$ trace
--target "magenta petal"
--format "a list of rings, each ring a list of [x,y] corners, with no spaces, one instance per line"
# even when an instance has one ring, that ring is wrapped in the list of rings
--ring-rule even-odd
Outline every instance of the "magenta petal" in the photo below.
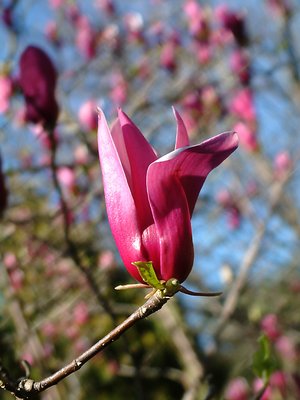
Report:
[[[226,132],[209,139],[201,143],[201,144],[179,149],[174,151],[159,159],[160,162],[164,163],[164,168],[168,169],[170,174],[176,173],[181,183],[189,205],[190,215],[192,215],[197,198],[208,174],[228,157],[238,146],[238,137],[236,133],[232,132]]]
[[[176,110],[177,109],[173,108],[173,112],[175,116],[177,123],[177,131],[176,138],[175,149],[178,149],[184,147],[189,146],[190,142],[189,143],[189,138],[187,130],[185,125],[184,122],[179,114]]]
[[[105,118],[103,113],[99,110],[98,147],[102,172],[106,205],[108,217],[112,232],[123,261],[127,269],[135,279],[142,281],[136,267],[130,263],[141,260],[141,235],[138,224],[136,209],[131,191],[120,159]]]
[[[128,184],[132,192],[132,188],[131,169],[130,164],[124,140],[124,138],[119,120],[118,118],[114,123],[111,129],[111,135],[118,154],[120,160],[127,179]]]
[[[159,243],[160,263],[160,270],[156,271],[160,279],[167,280],[171,278],[175,278],[182,282],[186,279],[192,268],[194,254],[193,250],[192,235],[189,209],[184,191],[175,170],[168,168],[166,164],[158,160],[149,166],[147,177],[147,184],[149,200],[153,215],[157,234],[157,238],[156,243]],[[155,258],[156,254],[154,254],[153,261],[154,268],[156,269]],[[143,236],[143,242],[149,250],[149,245],[145,242]]]
[[[157,157],[150,145],[136,126],[129,118],[126,114],[119,110],[119,119],[123,135],[129,162],[131,169],[131,187],[138,217],[140,231],[143,230],[148,226],[153,223],[153,219],[148,200],[146,185],[146,175],[149,165],[157,159]]]

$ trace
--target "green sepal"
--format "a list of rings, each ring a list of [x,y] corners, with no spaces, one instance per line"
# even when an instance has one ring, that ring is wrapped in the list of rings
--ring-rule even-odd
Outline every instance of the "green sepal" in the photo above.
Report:
[[[133,265],[137,267],[140,275],[145,283],[154,288],[159,290],[163,290],[165,287],[158,279],[154,270],[152,261],[146,262],[142,261],[138,261],[136,262],[132,262]]]

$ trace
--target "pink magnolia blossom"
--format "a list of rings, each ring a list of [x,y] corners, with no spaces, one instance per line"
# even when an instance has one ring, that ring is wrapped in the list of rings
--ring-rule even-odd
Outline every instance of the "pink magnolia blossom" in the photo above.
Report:
[[[58,25],[56,21],[52,21],[52,20],[48,22],[45,27],[45,34],[49,40],[55,44],[59,45],[59,40]]]
[[[89,312],[87,304],[84,301],[80,301],[75,307],[73,311],[74,322],[75,321],[78,325],[84,325],[88,320],[89,316]]]
[[[248,400],[249,388],[247,383],[245,379],[240,377],[238,377],[230,381],[230,382],[226,390],[225,395],[225,399],[228,400]]]
[[[17,259],[14,253],[10,252],[8,252],[4,254],[3,261],[4,266],[9,270],[13,269],[17,267]]]
[[[52,62],[46,53],[40,48],[33,46],[29,46],[24,51],[21,56],[19,63],[20,67],[20,75],[19,82],[24,95],[26,106],[26,112],[25,117],[27,122],[39,123],[52,128],[55,126],[58,116],[59,109],[55,97],[55,89],[57,77],[57,73]]]
[[[110,250],[105,250],[101,252],[98,258],[98,266],[102,269],[109,269],[114,268],[116,264],[115,257],[114,253]]]
[[[275,347],[277,351],[283,359],[285,359],[291,362],[295,361],[297,357],[297,352],[295,344],[292,339],[288,336],[286,335],[282,335],[277,339],[275,343]]]
[[[213,54],[213,49],[210,43],[208,42],[197,42],[194,48],[195,53],[200,64],[207,64],[212,60]]]
[[[219,204],[227,211],[228,215],[228,224],[231,229],[235,229],[239,227],[240,226],[241,218],[241,211],[237,200],[233,194],[229,191],[226,189],[222,189],[217,195],[216,199]]]
[[[1,18],[7,28],[13,28],[13,7],[14,7],[13,3],[3,9],[2,13]]]
[[[78,113],[79,120],[83,128],[88,131],[97,129],[97,119],[96,106],[96,102],[93,100],[89,100],[85,102],[81,105],[81,106]]]
[[[293,164],[292,161],[291,157],[288,151],[280,151],[275,157],[273,166],[274,174],[277,179],[281,179],[286,177],[287,175],[291,170]]]
[[[88,162],[89,156],[89,152],[85,144],[80,144],[75,148],[74,153],[74,159],[77,164],[82,165],[87,164]]]
[[[11,287],[14,292],[17,292],[22,288],[24,279],[24,274],[22,270],[18,268],[16,268],[9,271],[9,278]]]
[[[58,9],[58,8],[62,7],[62,6],[64,2],[64,0],[48,0],[50,5],[53,9]]]
[[[256,133],[254,129],[245,123],[243,122],[239,122],[235,124],[234,129],[237,133],[238,131],[241,146],[246,150],[250,152],[256,151],[258,149],[258,145]]]
[[[251,73],[250,75],[249,62],[249,57],[247,53],[243,50],[239,49],[234,51],[231,55],[230,60],[230,65],[232,70],[238,77],[242,85],[248,85],[250,81]]]
[[[256,116],[252,91],[248,88],[243,88],[238,91],[234,96],[231,103],[230,108],[230,112],[240,118],[248,122],[253,122],[256,120]]]
[[[243,46],[247,45],[249,40],[248,35],[246,28],[244,15],[242,13],[234,12],[229,10],[226,4],[222,4],[216,8],[216,15],[217,19],[222,23],[223,28],[231,32],[231,33],[238,45]]]
[[[267,3],[273,13],[279,15],[277,16],[281,16],[288,17],[291,12],[291,10],[290,5],[288,0],[267,0]]]
[[[144,22],[143,18],[141,14],[136,12],[131,12],[126,14],[125,14],[123,19],[127,35],[127,38],[129,42],[144,42],[143,30],[144,28]]]
[[[75,24],[76,26],[76,45],[80,53],[88,60],[90,60],[94,58],[96,54],[96,40],[97,36],[89,21],[87,17],[83,16],[79,16],[76,20]]]
[[[115,12],[115,5],[113,1],[114,0],[96,0],[94,4],[109,15],[113,15]]]
[[[76,182],[75,174],[73,170],[73,169],[66,167],[63,167],[59,168],[57,173],[60,184],[69,190],[72,191],[74,190]]]
[[[110,96],[115,105],[120,106],[124,104],[127,98],[128,90],[128,86],[125,78],[121,72],[114,72],[111,77],[111,82],[112,88],[110,92]]]
[[[13,84],[12,79],[8,76],[0,76],[0,113],[4,113],[8,111],[9,107],[9,102],[13,92]]]
[[[278,370],[278,371],[273,372],[270,378],[270,384],[272,388],[279,390],[279,392],[283,395],[285,394],[288,385],[287,378],[286,374],[282,371]]]
[[[200,41],[204,41],[207,42],[209,37],[210,31],[207,15],[204,9],[200,5],[197,1],[193,0],[187,0],[184,5],[184,11],[187,17],[188,21],[189,30],[192,36],[193,36]]]
[[[253,383],[253,389],[255,394],[260,392],[264,386],[264,383],[262,379],[260,378],[256,378]],[[269,386],[267,386],[263,394],[261,395],[260,400],[272,400],[272,394],[271,387]]]
[[[158,279],[167,280],[174,278],[181,282],[186,279],[192,268],[194,256],[191,223],[191,218],[198,195],[209,172],[226,159],[238,147],[238,139],[236,134],[232,132],[222,133],[198,145],[190,146],[188,135],[185,125],[179,114],[174,111],[177,122],[177,133],[175,150],[159,158],[136,126],[125,113],[119,110],[118,118],[110,131],[103,112],[99,110],[98,146],[103,178],[105,198],[109,222],[119,251],[127,270],[136,280],[143,282],[136,267],[131,263],[139,261],[152,261]]]
[[[177,46],[173,41],[169,40],[162,46],[160,58],[160,62],[161,66],[170,72],[175,72],[177,66],[176,55],[176,50]]]
[[[277,315],[273,314],[268,314],[262,319],[261,324],[261,328],[267,337],[272,341],[274,341],[280,337],[281,333],[281,332]]]

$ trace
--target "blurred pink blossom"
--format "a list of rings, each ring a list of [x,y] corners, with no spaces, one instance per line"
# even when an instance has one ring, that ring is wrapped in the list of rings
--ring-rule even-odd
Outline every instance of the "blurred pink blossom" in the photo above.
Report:
[[[197,58],[200,64],[204,64],[204,65],[210,62],[213,56],[213,49],[210,43],[197,43],[194,48],[196,53]]]
[[[286,17],[290,14],[291,10],[290,8],[290,4],[288,0],[267,0],[267,3],[272,12],[273,12],[279,16],[283,16]]]
[[[281,334],[281,330],[280,330],[278,318],[276,314],[268,314],[262,319],[261,324],[261,328],[265,335],[272,341],[274,341],[279,338]]]
[[[8,111],[10,103],[10,99],[12,95],[13,91],[13,82],[10,76],[6,75],[0,75],[0,114]]]
[[[64,3],[64,0],[47,0],[49,1],[49,5],[54,9],[60,8]]]
[[[42,124],[45,128],[49,128],[53,129],[55,127],[59,112],[59,108],[55,96],[55,92],[57,77],[57,72],[52,61],[46,52],[40,48],[35,46],[28,46],[22,53],[19,62],[20,73],[19,76],[19,84],[22,90],[24,97],[26,109],[25,117],[27,121],[36,124]]]
[[[253,387],[254,393],[256,393],[257,394],[264,386],[263,380],[260,378],[256,378],[253,383]],[[272,400],[272,393],[271,388],[272,387],[268,386],[261,397],[258,398],[261,400]]]
[[[76,324],[81,325],[82,325],[86,324],[89,318],[89,313],[87,305],[84,301],[80,301],[74,308],[73,313],[74,320]]]
[[[23,271],[21,269],[17,268],[10,270],[9,275],[10,283],[13,290],[13,291],[17,292],[18,291],[23,287],[24,275]]]
[[[61,185],[70,190],[74,190],[76,181],[74,170],[70,168],[66,167],[62,167],[58,169],[57,173],[58,179]]]
[[[295,361],[297,357],[297,353],[295,345],[292,339],[286,335],[282,335],[276,340],[275,345],[276,349],[283,359],[287,360],[290,362]]]
[[[236,229],[240,226],[241,218],[241,213],[240,208],[234,195],[226,189],[222,189],[224,190],[219,191],[216,198],[217,202],[227,211],[228,215],[228,224],[231,229]]]
[[[110,250],[105,250],[101,252],[98,259],[98,264],[100,268],[107,269],[115,266],[116,262],[114,253]]]
[[[161,51],[160,60],[160,65],[164,68],[170,72],[174,72],[175,71],[177,66],[176,57],[176,49],[177,45],[172,41],[167,41],[162,47]]]
[[[12,1],[8,6],[4,7],[2,13],[1,18],[7,28],[13,28],[13,17],[12,12],[13,14],[13,9],[14,5]]]
[[[242,13],[231,11],[229,10],[227,5],[224,3],[215,8],[215,14],[218,21],[222,24],[223,28],[231,32],[234,38],[238,45],[243,46],[247,45],[249,40],[248,35],[245,24],[245,17]]]
[[[122,73],[121,72],[117,72],[112,74],[111,80],[111,84],[112,88],[110,92],[110,96],[112,100],[116,106],[122,106],[125,102],[127,99],[128,90],[128,86],[126,81]]]
[[[234,125],[234,131],[236,131],[239,137],[240,143],[242,147],[246,150],[250,152],[256,151],[259,148],[257,140],[256,133],[250,126],[243,122],[239,122]]]
[[[80,123],[84,129],[88,131],[97,129],[97,113],[96,111],[97,107],[97,103],[93,100],[89,100],[85,102],[81,105],[81,106],[78,113],[78,116]]]
[[[270,382],[271,388],[275,388],[276,389],[284,396],[286,392],[288,383],[286,374],[282,371],[278,371],[280,370],[273,372],[270,378]]]
[[[88,60],[90,60],[95,57],[96,51],[96,33],[92,27],[87,17],[80,15],[76,20],[75,24],[76,28],[76,38],[75,42],[78,49],[81,54]]]
[[[291,170],[293,163],[290,155],[288,151],[280,151],[275,157],[273,165],[274,175],[277,179],[281,179],[286,177],[287,175]]]
[[[115,12],[115,6],[113,0],[95,0],[95,5],[105,12],[109,15],[113,15]]]
[[[79,326],[77,325],[72,324],[68,324],[64,332],[65,334],[68,338],[73,340],[73,339],[77,338],[80,332]]]
[[[24,360],[28,362],[30,366],[33,366],[34,364],[34,358],[32,354],[28,351],[26,350],[21,356],[21,360]]]
[[[80,165],[84,165],[87,164],[89,156],[89,152],[85,144],[80,144],[75,148],[74,153],[74,158],[76,163]]]
[[[17,259],[14,253],[10,252],[8,252],[4,254],[3,261],[4,266],[9,270],[15,268],[17,265]]]
[[[125,14],[123,19],[126,31],[127,31],[127,38],[129,42],[142,42],[144,41],[143,30],[144,26],[144,22],[143,18],[141,14],[136,12],[131,12],[126,14]]]
[[[231,68],[233,72],[237,75],[242,85],[248,85],[250,81],[251,73],[250,75],[249,62],[249,57],[245,50],[241,49],[237,49],[231,54],[230,61]]]
[[[253,94],[251,90],[248,88],[242,88],[235,94],[231,102],[229,109],[231,113],[238,117],[243,119],[248,122],[254,122],[256,119],[256,115],[253,98]]]
[[[184,6],[184,11],[186,15],[189,29],[191,35],[197,39],[202,42],[207,42],[209,38],[210,30],[206,13],[204,9],[200,5],[197,1],[193,0],[186,0]]]
[[[46,36],[52,43],[57,44],[59,43],[58,34],[58,26],[56,21],[52,20],[48,22],[47,23],[45,27],[45,34]]]
[[[52,343],[47,342],[47,343],[44,344],[43,351],[43,356],[46,358],[52,357],[50,356],[52,355],[54,351],[54,347]]]
[[[51,322],[46,322],[42,325],[41,329],[42,333],[49,338],[53,338],[57,333],[57,325]]]
[[[248,400],[249,388],[247,383],[245,379],[241,377],[238,377],[230,381],[225,393],[225,399],[228,400]]]

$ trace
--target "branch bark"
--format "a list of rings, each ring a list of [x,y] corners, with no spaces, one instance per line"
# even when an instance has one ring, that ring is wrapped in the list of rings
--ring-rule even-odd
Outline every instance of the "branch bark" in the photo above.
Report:
[[[0,387],[11,392],[19,399],[30,399],[37,393],[41,392],[56,384],[78,370],[92,358],[110,344],[115,341],[138,321],[143,319],[149,316],[155,312],[161,309],[164,304],[171,298],[158,290],[158,291],[124,321],[115,328],[107,335],[78,357],[62,368],[50,376],[40,381],[35,381],[29,378],[24,378],[17,381],[12,380],[8,371],[0,364]]]

